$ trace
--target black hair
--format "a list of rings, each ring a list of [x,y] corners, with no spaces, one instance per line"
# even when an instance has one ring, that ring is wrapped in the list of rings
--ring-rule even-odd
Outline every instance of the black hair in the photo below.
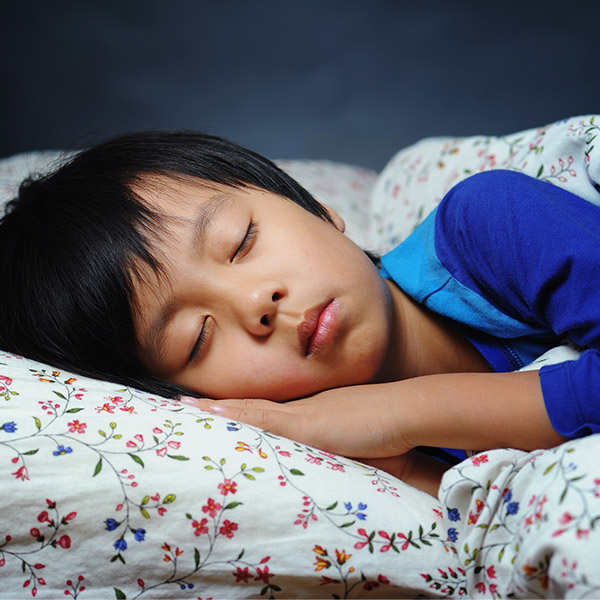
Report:
[[[161,230],[160,216],[136,194],[135,187],[150,175],[191,178],[214,184],[238,188],[252,186],[287,198],[325,220],[329,220],[326,211],[306,190],[269,160],[221,138],[196,132],[141,132],[116,137],[77,154],[65,164],[50,174],[30,178],[21,184],[17,198],[8,203],[6,213],[0,222],[0,270],[4,283],[0,303],[0,348],[86,376],[116,382],[155,394],[171,397],[190,391],[151,375],[142,363],[134,329],[133,312],[134,282],[141,265],[146,264],[157,274],[162,267],[153,253],[148,234]]]

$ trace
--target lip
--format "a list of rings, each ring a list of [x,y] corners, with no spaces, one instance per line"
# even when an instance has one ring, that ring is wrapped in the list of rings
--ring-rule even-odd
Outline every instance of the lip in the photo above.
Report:
[[[326,345],[332,338],[335,332],[337,326],[339,314],[339,305],[333,298],[306,311],[303,320],[298,327],[298,332],[301,349],[306,357],[313,355]]]

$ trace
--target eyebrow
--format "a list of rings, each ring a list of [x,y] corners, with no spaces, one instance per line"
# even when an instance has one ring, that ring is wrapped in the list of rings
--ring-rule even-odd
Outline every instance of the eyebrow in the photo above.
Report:
[[[221,213],[233,202],[234,198],[231,193],[220,191],[201,203],[190,220],[192,234],[191,239],[193,247],[203,248],[206,242],[207,233],[216,216]],[[170,298],[161,308],[157,316],[152,322],[145,335],[145,345],[152,360],[159,364],[164,354],[162,342],[166,328],[176,312],[177,304]]]

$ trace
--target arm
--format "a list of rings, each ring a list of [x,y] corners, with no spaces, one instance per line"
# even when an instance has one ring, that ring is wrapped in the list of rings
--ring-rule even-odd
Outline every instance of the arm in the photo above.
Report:
[[[358,458],[393,457],[419,445],[470,448],[480,450],[499,447],[514,447],[526,450],[557,445],[565,440],[553,429],[546,412],[537,372],[497,374],[479,373],[430,375],[391,383],[362,385],[325,391],[311,397],[282,404],[253,399],[211,401],[204,399],[186,399],[189,403],[231,419],[240,420],[270,431],[331,452]]]

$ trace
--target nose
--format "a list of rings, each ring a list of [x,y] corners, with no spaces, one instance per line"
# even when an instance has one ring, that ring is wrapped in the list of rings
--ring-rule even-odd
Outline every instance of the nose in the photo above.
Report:
[[[262,280],[248,283],[241,289],[238,288],[236,302],[241,321],[246,330],[253,335],[260,336],[268,336],[273,331],[280,301],[285,296],[285,288],[277,282]]]

